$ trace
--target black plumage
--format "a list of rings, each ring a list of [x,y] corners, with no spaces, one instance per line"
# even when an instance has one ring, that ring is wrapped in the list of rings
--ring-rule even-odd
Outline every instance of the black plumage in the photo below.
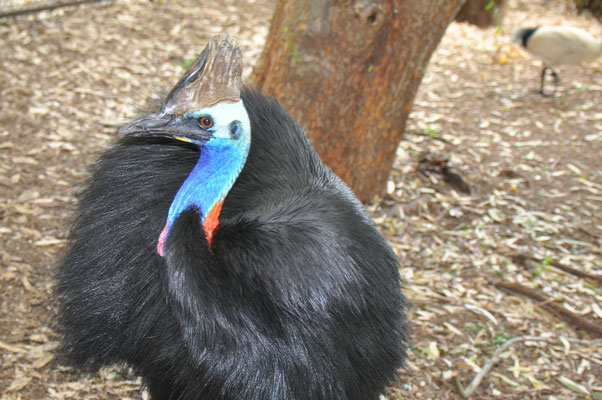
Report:
[[[376,399],[403,363],[408,335],[396,257],[348,187],[321,162],[300,127],[278,102],[252,90],[244,89],[241,96],[251,121],[252,135],[251,149],[244,168],[226,198],[211,245],[207,244],[196,209],[185,210],[175,222],[162,259],[155,249],[172,199],[199,157],[199,148],[183,142],[155,137],[125,137],[118,140],[97,162],[80,197],[79,208],[70,236],[70,247],[58,270],[59,329],[63,339],[60,351],[68,363],[94,370],[106,364],[126,363],[142,376],[154,400],[231,399]]]

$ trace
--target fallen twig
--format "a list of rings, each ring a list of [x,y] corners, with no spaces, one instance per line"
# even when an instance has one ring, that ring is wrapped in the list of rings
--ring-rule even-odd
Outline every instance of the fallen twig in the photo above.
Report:
[[[106,0],[73,0],[71,1],[50,3],[35,7],[18,9],[0,12],[0,18],[17,16],[25,14],[35,13],[43,11],[51,10],[59,8],[72,6],[76,6],[89,3],[105,1]]]
[[[596,282],[598,285],[602,284],[602,276],[589,273],[580,270],[561,264],[557,262],[550,262],[550,266],[551,265],[556,268],[582,278]]]
[[[433,135],[420,132],[410,132],[408,133],[412,135],[428,137],[429,139],[438,140],[447,144],[453,145],[453,143],[448,140],[436,135]]]
[[[513,345],[519,342],[528,341],[545,341],[550,342],[556,340],[552,338],[533,336],[522,336],[510,340],[505,343],[496,350],[491,358],[487,360],[481,369],[466,388],[463,387],[458,376],[454,377],[454,385],[462,398],[467,398],[471,396],[482,380],[495,364],[500,361],[500,355]]]
[[[550,311],[563,320],[576,328],[581,329],[597,337],[602,337],[602,326],[593,323],[569,311],[546,296],[534,290],[520,284],[502,281],[500,281],[494,284],[498,288],[506,290],[526,296],[539,302],[541,307]]]
[[[559,263],[554,261],[550,261],[549,265],[566,272],[590,281],[592,281],[598,285],[602,285],[602,275],[593,274],[576,269]],[[541,263],[543,260],[538,259],[534,257],[522,254],[514,254],[510,256],[514,263],[521,265],[526,266],[526,261],[529,260],[536,263]]]

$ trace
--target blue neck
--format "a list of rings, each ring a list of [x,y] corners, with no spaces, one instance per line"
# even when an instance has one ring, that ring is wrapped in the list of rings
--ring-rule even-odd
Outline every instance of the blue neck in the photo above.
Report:
[[[195,207],[200,211],[202,223],[216,203],[223,201],[243,167],[249,149],[233,145],[231,141],[215,138],[202,145],[200,156],[194,168],[190,173],[178,191],[169,209],[166,225],[170,227],[180,214],[185,210],[191,207]]]

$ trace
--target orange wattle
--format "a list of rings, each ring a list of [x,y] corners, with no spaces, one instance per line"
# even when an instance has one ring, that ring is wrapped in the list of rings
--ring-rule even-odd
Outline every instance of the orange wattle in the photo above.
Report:
[[[212,239],[213,233],[219,224],[218,219],[222,209],[223,201],[219,201],[213,206],[205,218],[203,224],[203,226],[209,246],[211,246]]]

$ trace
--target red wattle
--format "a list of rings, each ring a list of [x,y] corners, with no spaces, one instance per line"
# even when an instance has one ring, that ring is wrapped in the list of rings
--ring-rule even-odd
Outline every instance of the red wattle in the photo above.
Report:
[[[205,218],[204,223],[203,221],[203,226],[209,246],[211,246],[212,239],[213,233],[219,224],[219,217],[223,203],[223,200],[215,204],[209,212]]]

